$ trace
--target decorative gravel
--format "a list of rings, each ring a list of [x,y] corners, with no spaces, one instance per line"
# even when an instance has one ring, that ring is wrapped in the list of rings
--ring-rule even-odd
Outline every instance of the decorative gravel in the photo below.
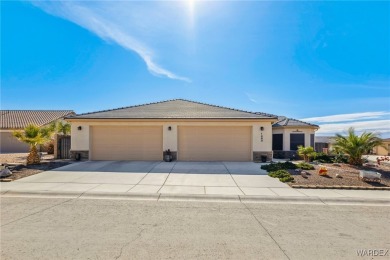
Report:
[[[302,177],[299,172],[295,172],[293,169],[288,171],[294,176],[294,182],[288,184],[292,185],[309,185],[334,186],[349,186],[372,187],[390,187],[390,165],[381,165],[377,167],[372,166],[361,167],[357,167],[346,164],[322,164],[320,165],[314,165],[315,170],[304,170],[307,174],[307,178]],[[369,182],[365,182],[359,179],[359,170],[366,170],[378,172],[382,174],[382,178],[380,183]],[[328,170],[328,176],[322,176],[318,175],[318,171],[320,166],[325,166]],[[337,174],[342,177],[337,179],[336,175]]]
[[[3,179],[15,180],[37,174],[41,172],[50,170],[70,164],[72,162],[55,161],[57,162],[44,162],[40,164],[30,165],[18,165],[14,167],[9,167],[12,173],[14,173],[10,176]]]
[[[28,153],[10,153],[8,154],[0,154],[0,162],[1,164],[5,163],[10,164],[25,164],[27,159]],[[49,161],[54,159],[54,155],[50,154],[43,153],[41,158],[42,162]]]
[[[26,160],[29,153],[15,153],[11,154],[0,154],[0,164],[8,164],[10,169],[13,174],[8,177],[0,179],[1,181],[11,180],[11,181],[34,175],[41,172],[50,170],[67,165],[73,162],[69,160],[54,160],[54,156],[43,153],[41,159],[41,163],[32,165],[26,165]]]

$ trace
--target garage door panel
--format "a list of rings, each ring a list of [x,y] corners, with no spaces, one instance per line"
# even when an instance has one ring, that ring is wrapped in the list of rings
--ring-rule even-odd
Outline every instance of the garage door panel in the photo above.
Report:
[[[92,160],[162,160],[162,127],[154,126],[137,127],[123,126],[93,126],[91,129],[91,154]]]
[[[251,161],[251,127],[221,127],[213,126],[207,127],[183,126],[179,128],[179,138],[178,143],[179,147],[178,152],[179,160],[186,161]]]

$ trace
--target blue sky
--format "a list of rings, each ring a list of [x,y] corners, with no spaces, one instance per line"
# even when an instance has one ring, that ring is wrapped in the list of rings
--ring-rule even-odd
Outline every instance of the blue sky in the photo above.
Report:
[[[302,119],[322,125],[319,134],[327,135],[342,131],[351,125],[360,130],[381,131],[383,136],[390,136],[390,2],[338,1],[325,2],[311,1],[151,1],[146,2],[126,1],[51,1],[1,1],[1,109],[72,109],[80,113],[176,98],[182,98],[252,111],[260,111]]]

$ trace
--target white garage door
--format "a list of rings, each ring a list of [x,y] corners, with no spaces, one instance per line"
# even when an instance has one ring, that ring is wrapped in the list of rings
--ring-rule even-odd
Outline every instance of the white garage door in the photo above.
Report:
[[[251,161],[251,145],[252,141],[251,134],[251,127],[240,127],[200,126],[202,127],[194,126],[180,126],[178,129],[179,136],[178,141],[178,159],[182,161]]]
[[[93,126],[91,129],[91,159],[94,160],[162,160],[163,154],[162,131],[162,127],[158,126]]]

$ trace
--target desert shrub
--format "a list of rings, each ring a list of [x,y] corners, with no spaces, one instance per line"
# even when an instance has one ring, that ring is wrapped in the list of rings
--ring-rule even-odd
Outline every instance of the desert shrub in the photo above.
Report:
[[[289,182],[294,180],[294,179],[288,171],[284,170],[278,170],[276,171],[270,172],[268,175],[271,177],[276,178],[280,178],[278,179],[282,182]]]
[[[334,156],[330,156],[324,153],[317,153],[315,157],[315,160],[321,163],[332,163],[334,158]]]
[[[263,169],[269,172],[272,172],[280,170],[297,169],[297,167],[294,163],[290,162],[286,162],[282,163],[278,162],[280,163],[273,163],[266,165],[261,166],[261,169]]]
[[[305,170],[314,170],[314,166],[308,163],[300,162],[302,163],[298,163],[297,166],[299,168]]]
[[[284,178],[279,178],[280,181],[285,183],[286,182],[290,182],[294,181],[294,178],[290,175],[291,176],[282,177]]]
[[[348,163],[348,156],[342,154],[338,154],[334,157],[333,162],[336,163]]]

